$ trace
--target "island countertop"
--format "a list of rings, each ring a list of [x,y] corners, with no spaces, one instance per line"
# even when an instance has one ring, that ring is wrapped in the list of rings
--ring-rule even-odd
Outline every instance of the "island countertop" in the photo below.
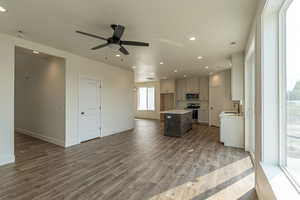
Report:
[[[168,111],[163,111],[160,113],[167,114],[185,114],[193,111],[191,110],[166,110]]]

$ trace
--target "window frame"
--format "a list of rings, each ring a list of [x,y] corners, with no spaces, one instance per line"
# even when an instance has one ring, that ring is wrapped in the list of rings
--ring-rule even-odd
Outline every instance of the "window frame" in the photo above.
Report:
[[[144,111],[151,112],[155,112],[156,110],[156,91],[154,86],[140,86],[142,87],[138,87],[137,90],[137,111],[146,112]],[[146,97],[146,101],[147,109],[139,109],[140,101],[140,88],[146,88],[147,92],[146,91],[147,96]],[[150,88],[154,90],[154,107],[153,111],[152,109],[149,109],[148,100],[148,89],[150,89]]]
[[[286,0],[282,6],[279,13],[279,31],[278,35],[279,43],[279,53],[278,57],[279,61],[279,83],[278,87],[279,91],[279,144],[279,165],[282,170],[295,188],[300,194],[300,184],[294,179],[287,166],[287,136],[286,132],[287,128],[287,122],[286,124],[287,119],[286,117],[287,111],[286,107],[287,107],[286,101],[287,97],[286,90],[286,64],[287,66],[286,57],[287,50],[286,41],[286,23],[287,17],[286,19],[288,9],[294,0]]]

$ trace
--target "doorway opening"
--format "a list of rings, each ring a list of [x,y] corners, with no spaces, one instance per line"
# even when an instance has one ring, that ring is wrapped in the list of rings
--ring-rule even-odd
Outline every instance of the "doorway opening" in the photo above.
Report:
[[[66,109],[65,102],[66,97],[65,82],[65,59],[63,58],[57,57],[33,50],[20,47],[15,47],[15,103],[14,107],[15,113],[15,137],[16,161],[21,157],[19,153],[22,152],[32,151],[36,153],[43,151],[39,150],[38,146],[42,141],[65,147],[65,126],[66,128],[65,118]]]

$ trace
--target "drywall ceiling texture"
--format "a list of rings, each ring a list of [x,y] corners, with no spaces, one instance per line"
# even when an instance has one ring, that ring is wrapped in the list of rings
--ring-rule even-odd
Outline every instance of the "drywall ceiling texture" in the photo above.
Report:
[[[223,70],[230,67],[228,57],[232,54],[244,50],[246,41],[254,14],[257,0],[191,0],[187,1],[177,0],[166,0],[162,1],[156,0],[149,1],[137,0],[105,0],[97,1],[65,0],[38,1],[32,0],[21,1],[17,0],[5,0],[0,2],[8,11],[0,14],[0,31],[15,36],[18,30],[23,30],[25,39],[38,42],[112,65],[132,70],[132,66],[136,66],[135,73],[135,79],[140,82],[149,80],[147,78],[152,77],[156,80],[163,77],[181,77],[185,74],[189,76],[207,75],[210,71]],[[109,48],[100,49],[94,52],[89,49],[104,42],[74,33],[77,29],[106,37],[112,36],[112,30],[109,25],[114,23],[125,25],[126,29],[123,39],[150,42],[150,48],[140,47],[127,47],[131,55],[127,56],[116,57],[116,52]],[[195,41],[188,40],[192,36],[196,37]],[[197,56],[203,56],[203,60],[198,60]],[[174,73],[174,69],[178,69],[178,73]],[[236,45],[229,45],[234,41]],[[163,61],[163,65],[158,64]],[[204,68],[209,65],[209,69]]]

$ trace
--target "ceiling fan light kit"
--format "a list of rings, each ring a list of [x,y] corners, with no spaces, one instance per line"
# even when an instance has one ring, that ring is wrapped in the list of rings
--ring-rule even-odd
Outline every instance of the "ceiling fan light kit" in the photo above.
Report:
[[[90,50],[96,50],[107,46],[116,51],[120,51],[121,53],[125,55],[129,55],[129,53],[127,49],[123,46],[129,45],[127,46],[135,46],[148,47],[149,45],[149,43],[135,41],[131,41],[121,40],[122,37],[125,29],[125,27],[121,25],[112,24],[111,27],[114,30],[113,35],[112,37],[108,38],[106,38],[96,35],[80,31],[75,31],[78,33],[87,36],[95,38],[106,41],[107,42],[94,47]]]

